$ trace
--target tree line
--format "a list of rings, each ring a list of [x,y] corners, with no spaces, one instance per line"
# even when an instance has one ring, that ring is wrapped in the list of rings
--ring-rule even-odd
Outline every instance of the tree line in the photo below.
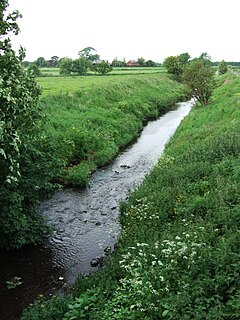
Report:
[[[190,90],[190,94],[203,106],[207,104],[216,85],[214,77],[215,75],[215,70],[212,66],[211,58],[208,53],[204,52],[197,58],[191,59],[189,53],[183,53],[177,56],[170,56],[165,59],[163,65],[176,81],[182,82],[187,85]],[[223,74],[227,72],[228,68],[227,64],[223,59],[218,65],[218,73]]]

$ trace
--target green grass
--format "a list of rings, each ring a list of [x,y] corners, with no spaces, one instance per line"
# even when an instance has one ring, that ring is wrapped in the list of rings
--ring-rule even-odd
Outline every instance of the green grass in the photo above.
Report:
[[[38,83],[42,88],[43,92],[42,91],[43,95],[55,94],[72,93],[80,90],[87,89],[91,89],[95,87],[100,87],[107,86],[112,84],[116,84],[123,83],[129,80],[134,76],[142,77],[147,79],[150,74],[160,73],[149,68],[148,73],[140,70],[136,71],[132,70],[133,68],[128,72],[121,68],[112,74],[109,74],[105,76],[102,76],[90,74],[87,76],[60,76],[53,73],[52,76],[39,77],[36,79]],[[53,68],[50,69],[54,71],[59,72]],[[161,73],[165,73],[162,70]]]
[[[43,109],[46,114],[46,122],[43,134],[47,140],[52,142],[56,151],[55,157],[61,162],[64,168],[56,179],[65,184],[71,184],[75,186],[82,186],[86,183],[90,175],[97,167],[102,166],[109,162],[116,156],[120,149],[128,144],[136,138],[146,119],[155,118],[159,115],[174,107],[175,103],[184,97],[186,91],[182,85],[172,81],[165,75],[146,75],[126,77],[122,76],[106,77],[42,78],[45,82],[46,78],[52,95],[43,95],[40,102]],[[54,86],[59,89],[61,83],[68,93],[54,94]],[[80,91],[80,82],[82,86]]]
[[[223,84],[216,89],[210,104],[205,108],[195,107],[184,120],[167,146],[164,154],[157,165],[141,186],[132,193],[127,202],[122,204],[120,217],[122,232],[115,251],[106,261],[105,267],[95,274],[86,278],[80,277],[75,286],[75,291],[67,312],[65,307],[60,318],[65,320],[76,319],[106,320],[113,319],[143,319],[147,320],[162,319],[200,320],[239,319],[240,311],[240,290],[239,281],[240,259],[239,247],[240,237],[240,79],[229,75],[224,75],[223,79],[228,78],[229,82],[218,81]],[[54,302],[50,301],[43,309],[54,310],[45,320],[55,320]],[[22,320],[32,319],[31,315],[40,308],[36,306],[26,313]],[[40,314],[35,320],[42,319]]]

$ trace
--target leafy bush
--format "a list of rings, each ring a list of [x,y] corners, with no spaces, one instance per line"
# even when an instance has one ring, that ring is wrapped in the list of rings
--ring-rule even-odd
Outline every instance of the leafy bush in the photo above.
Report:
[[[0,102],[1,106],[0,121],[0,195],[1,209],[0,232],[0,247],[7,248],[18,248],[26,244],[39,242],[48,229],[43,224],[42,218],[38,215],[37,208],[40,197],[46,192],[50,191],[51,185],[48,178],[53,174],[51,170],[56,164],[51,157],[46,152],[45,147],[47,143],[41,136],[41,126],[42,116],[38,101],[41,90],[36,83],[33,75],[24,70],[22,66],[22,61],[24,57],[24,52],[21,48],[18,55],[12,50],[10,40],[7,36],[10,31],[17,34],[19,30],[15,21],[19,16],[19,12],[14,12],[4,19],[4,12],[8,6],[8,1],[2,1],[0,5],[0,13],[2,17],[2,21],[0,27],[0,64],[1,73],[0,78]]]
[[[63,318],[64,314],[68,309],[68,306],[70,299],[57,297],[55,295],[51,300],[47,300],[42,296],[40,296],[35,302],[35,303],[29,306],[24,312],[20,320],[59,320]]]

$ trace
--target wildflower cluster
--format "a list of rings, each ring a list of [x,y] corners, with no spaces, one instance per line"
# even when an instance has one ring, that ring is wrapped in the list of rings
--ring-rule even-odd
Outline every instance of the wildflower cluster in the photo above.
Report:
[[[126,219],[124,225],[124,230],[127,234],[128,232],[132,233],[134,229],[135,228],[139,228],[140,225],[151,228],[152,228],[153,232],[155,227],[156,228],[160,219],[160,213],[153,209],[152,207],[152,203],[145,197],[145,198],[138,199],[136,200],[136,204],[130,206],[129,208],[124,215]]]
[[[190,282],[187,275],[196,264],[198,264],[201,257],[200,253],[203,247],[208,245],[201,240],[205,231],[205,227],[197,227],[189,230],[188,223],[183,223],[183,229],[181,233],[177,233],[170,238],[166,232],[162,239],[151,244],[147,243],[138,243],[134,246],[129,247],[126,253],[122,255],[122,259],[119,262],[121,267],[124,271],[125,275],[120,281],[116,293],[117,304],[114,308],[115,316],[123,307],[121,297],[125,297],[125,303],[132,302],[128,308],[133,312],[141,312],[148,316],[155,314],[167,314],[165,301],[173,292],[178,291],[179,296],[184,290],[190,287]]]

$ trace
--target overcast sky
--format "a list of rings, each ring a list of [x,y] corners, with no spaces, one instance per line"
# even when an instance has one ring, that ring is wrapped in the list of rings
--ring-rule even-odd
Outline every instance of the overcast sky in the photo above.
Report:
[[[239,37],[240,25],[240,0],[223,0],[219,1],[211,0],[67,0],[9,0],[10,8],[19,10],[24,18],[17,20],[22,32],[14,40],[14,48],[17,48],[20,44],[28,50],[26,60],[32,61],[41,56],[49,60],[52,56],[77,58],[79,51],[88,46],[95,48],[102,59],[107,59],[111,61],[116,57],[121,60],[124,58],[128,59],[136,59],[140,57],[158,62],[162,62],[167,56],[188,52],[193,57],[197,57],[203,52],[208,52],[214,61],[220,60],[231,61],[240,61],[240,41]]]

